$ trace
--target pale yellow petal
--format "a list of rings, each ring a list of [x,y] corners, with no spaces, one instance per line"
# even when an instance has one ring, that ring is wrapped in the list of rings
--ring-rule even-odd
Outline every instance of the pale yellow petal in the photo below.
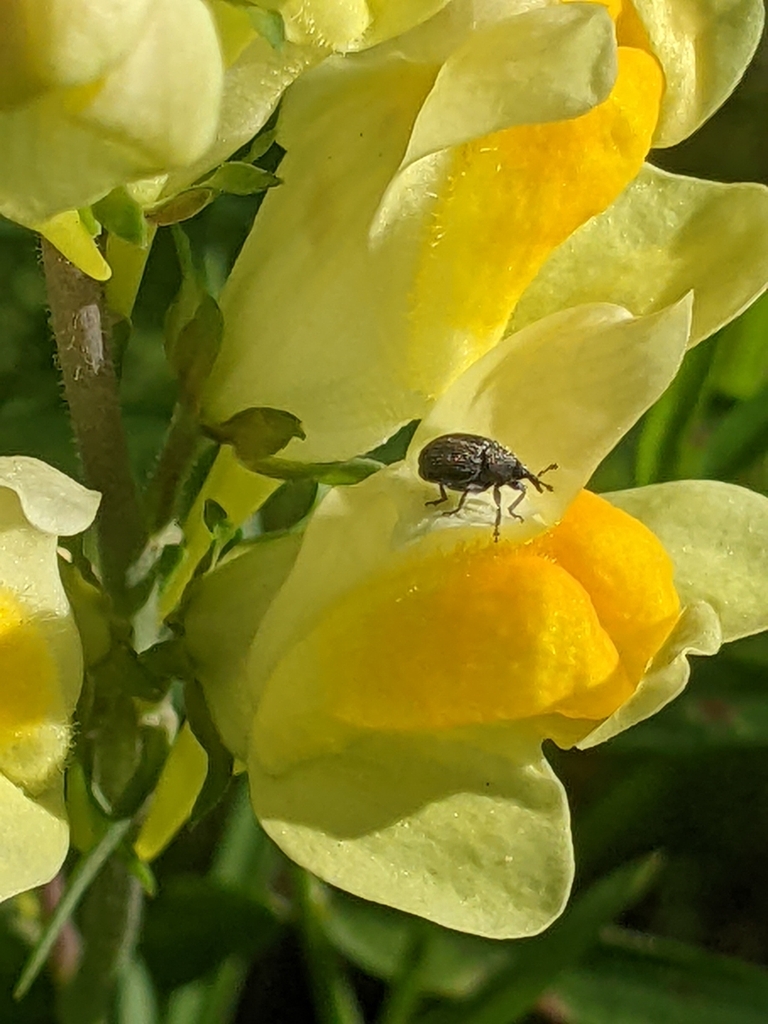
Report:
[[[579,116],[605,99],[613,86],[617,71],[615,34],[610,16],[601,4],[574,3],[541,8],[490,25],[470,34],[465,43],[445,62],[417,118],[404,160],[407,165],[433,152],[484,136],[514,125],[543,123]]]
[[[61,705],[55,718],[57,723],[64,725],[75,706],[82,680],[82,652],[79,638],[58,572],[56,552],[57,537],[34,528],[23,513],[18,497],[8,489],[0,487],[0,587],[16,596],[36,629],[44,639],[53,661],[61,693]]]
[[[146,167],[143,153],[139,155],[105,143],[103,135],[97,130],[75,122],[63,111],[60,93],[52,93],[13,111],[0,112],[0,135],[3,140],[3,159],[0,163],[0,213],[27,226],[38,224],[63,211],[88,205],[125,180],[142,172]]]
[[[415,471],[417,453],[432,437],[463,431],[494,438],[512,450],[534,473],[554,462],[559,468],[548,477],[554,492],[529,495],[530,506],[549,524],[557,520],[615,444],[670,384],[684,354],[690,323],[690,299],[648,317],[634,318],[621,307],[604,305],[582,306],[549,316],[510,336],[466,371],[435,405],[416,432],[407,458]]]
[[[368,230],[383,191],[401,161],[414,119],[438,69],[393,58],[378,60],[332,58],[300,80],[285,98],[279,138],[288,151],[279,171],[285,184],[269,193],[221,297],[226,326],[222,349],[205,395],[205,414],[213,423],[254,404],[286,409],[300,417],[308,436],[294,455],[307,460],[346,457],[370,449],[401,423],[424,411],[424,400],[409,392],[402,380],[402,343],[412,256],[396,244],[377,253],[369,252]]]
[[[47,883],[56,875],[66,856],[69,844],[69,832],[63,804],[61,781],[49,791],[34,801],[0,774],[0,834],[4,837],[0,854],[0,900],[6,899],[20,892]]]
[[[576,744],[581,749],[587,749],[603,742],[657,713],[684,689],[690,675],[689,654],[712,655],[718,651],[722,638],[717,615],[710,605],[703,603],[688,605],[662,650],[657,655],[632,696],[612,715]]]
[[[348,48],[351,43],[364,35],[371,22],[371,15],[366,0],[279,0],[278,8],[284,20],[287,39],[293,42],[341,50]]]
[[[151,861],[168,845],[190,817],[197,797],[205,781],[208,769],[208,758],[205,751],[195,737],[188,723],[185,723],[177,736],[152,797],[149,812],[144,820],[134,845],[137,856],[145,861]]]
[[[654,144],[659,147],[672,146],[691,135],[727,98],[738,83],[753,55],[760,39],[764,20],[764,9],[761,0],[633,0],[633,4],[647,32],[652,50],[661,62],[665,75],[666,89]]]
[[[768,497],[741,487],[717,480],[688,480],[665,483],[605,495],[614,503],[645,523],[659,538],[675,564],[675,584],[684,603],[705,602],[715,610],[722,626],[723,641],[730,641],[768,629]]]
[[[414,372],[412,351],[426,339],[411,336],[413,286],[425,245],[421,208],[400,218],[396,229],[371,249],[367,234],[385,188],[400,164],[415,118],[439,68],[433,64],[406,62],[395,54],[329,61],[297,83],[286,98],[280,138],[289,151],[280,171],[285,184],[267,198],[221,300],[227,323],[222,352],[207,390],[206,412],[210,419],[222,419],[246,405],[264,405],[289,409],[302,419],[308,437],[297,457],[312,459],[343,458],[373,447],[409,419],[422,415],[435,394],[466,362],[467,341],[461,333],[446,331],[434,353],[436,380]],[[590,14],[589,23],[604,27],[605,14]],[[579,5],[567,14],[585,18]],[[480,352],[495,340],[482,337]],[[561,114],[570,113],[563,100]]]
[[[565,792],[535,745],[509,745],[505,754],[485,752],[458,739],[446,737],[408,738],[381,735],[362,740],[342,755],[319,758],[275,779],[260,769],[256,750],[248,762],[253,805],[265,829],[288,856],[324,879],[362,897],[414,913],[451,928],[497,938],[519,937],[538,933],[561,913],[571,886],[574,865]]]
[[[212,538],[205,521],[205,503],[210,499],[223,507],[232,525],[238,527],[265,502],[270,495],[280,486],[280,482],[249,471],[237,460],[231,447],[224,446],[220,451],[183,525],[185,541],[179,563],[164,584],[159,601],[161,614],[166,617],[178,604],[200,561],[209,549]]]
[[[247,756],[247,743],[254,712],[254,688],[246,671],[249,650],[266,611],[294,564],[301,542],[300,534],[287,534],[274,539],[265,538],[249,547],[208,574],[194,586],[184,618],[187,647],[218,730],[229,749],[243,761]]]
[[[0,18],[0,61],[5,72],[13,68],[33,76],[42,87],[67,86],[89,82],[103,75],[134,46],[142,30],[152,0],[5,0]]]
[[[72,96],[67,103],[73,117],[110,134],[116,142],[144,153],[147,172],[189,163],[199,157],[213,141],[217,125],[223,82],[223,67],[215,26],[209,10],[201,0],[155,0],[150,18],[140,40],[121,64],[112,71],[95,94],[84,93],[81,104]]]
[[[349,41],[348,48],[352,50],[364,49],[395,37],[428,20],[439,11],[446,7],[448,0],[366,0],[371,17],[370,24],[361,39]]]
[[[223,73],[218,41],[211,15],[202,0],[157,0],[135,47],[102,79],[90,84],[51,91],[17,109],[0,112],[0,135],[3,140],[3,160],[0,164],[0,213],[27,226],[38,224],[58,213],[87,206],[119,184],[196,159],[214,138]]]
[[[636,179],[605,212],[587,222],[555,250],[524,293],[512,317],[511,326],[516,330],[560,309],[586,302],[608,301],[623,305],[637,315],[655,312],[693,290],[694,297],[691,345],[703,340],[738,315],[765,290],[768,280],[768,188],[757,184],[724,184],[673,175],[646,164]]]
[[[327,51],[314,47],[287,42],[277,51],[266,40],[259,36],[244,49],[234,64],[226,69],[219,120],[215,138],[203,155],[189,166],[170,173],[162,195],[172,195],[195,181],[225,160],[246,143],[264,126],[284,91],[300,74],[325,58]]]
[[[70,536],[84,531],[92,522],[95,517],[100,501],[98,492],[88,490],[59,471],[39,460],[26,456],[2,456],[0,460],[0,487],[14,491],[18,496],[26,518],[37,529],[55,536]]]

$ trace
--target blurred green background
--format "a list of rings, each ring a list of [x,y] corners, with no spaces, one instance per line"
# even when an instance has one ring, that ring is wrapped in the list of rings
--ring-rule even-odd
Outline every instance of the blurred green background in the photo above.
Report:
[[[569,792],[573,811],[579,880],[568,912],[549,932],[531,941],[493,942],[457,934],[328,889],[291,866],[254,823],[242,783],[197,827],[180,835],[155,865],[160,894],[147,905],[140,953],[121,979],[120,1024],[218,1024],[256,1022],[499,1024],[522,1021],[556,1024],[765,1024],[768,1013],[768,637],[734,643],[715,659],[695,661],[687,693],[655,718],[588,754],[547,750]],[[606,490],[683,477],[715,477],[768,493],[768,299],[763,299],[734,323],[690,353],[678,380],[596,474],[594,489]],[[0,221],[0,454],[33,454],[77,477],[79,468],[55,367],[36,243],[30,233]],[[170,231],[159,231],[122,359],[122,395],[135,472],[144,479],[154,463],[174,401],[174,382],[165,365],[162,340],[163,313],[178,288],[179,278]],[[736,94],[704,128],[680,147],[653,156],[664,169],[715,179],[768,181],[768,49],[765,44]],[[53,1022],[51,981],[43,974],[20,1005],[9,995],[40,926],[36,901],[26,895],[0,907],[0,1022]],[[258,198],[226,196],[184,226],[214,294],[224,280],[258,206]],[[306,485],[286,484],[262,519],[267,528],[279,528],[307,508]]]

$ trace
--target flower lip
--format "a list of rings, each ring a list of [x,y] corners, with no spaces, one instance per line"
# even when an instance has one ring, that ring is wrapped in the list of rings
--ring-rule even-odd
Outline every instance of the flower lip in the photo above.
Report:
[[[0,486],[16,492],[24,514],[31,525],[45,533],[67,536],[75,535],[85,530],[93,522],[101,500],[100,494],[84,487],[42,461],[26,456],[1,456],[0,461]]]

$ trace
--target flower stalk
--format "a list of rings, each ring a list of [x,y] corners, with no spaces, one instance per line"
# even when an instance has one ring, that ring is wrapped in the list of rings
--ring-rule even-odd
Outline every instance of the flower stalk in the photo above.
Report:
[[[101,285],[74,266],[49,243],[42,240],[42,253],[51,318],[66,397],[87,485],[103,494],[96,523],[102,574],[106,586],[118,600],[124,591],[126,571],[145,543],[146,534],[135,483],[131,474],[126,436],[120,410],[117,380],[109,348],[109,323]]]

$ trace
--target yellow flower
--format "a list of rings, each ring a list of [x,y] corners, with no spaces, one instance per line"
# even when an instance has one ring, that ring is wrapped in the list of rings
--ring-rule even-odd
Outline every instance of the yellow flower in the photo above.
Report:
[[[487,6],[454,0],[428,22],[397,40],[364,53],[331,58],[296,82],[285,96],[277,137],[288,151],[279,171],[285,183],[267,197],[222,296],[226,325],[223,348],[205,398],[208,419],[221,421],[245,406],[288,408],[302,419],[308,440],[291,444],[288,457],[323,460],[347,457],[371,449],[410,419],[422,417],[445,388],[507,333],[552,312],[586,301],[615,301],[639,315],[654,312],[694,290],[693,344],[735,316],[763,290],[768,279],[768,191],[759,185],[721,185],[665,174],[643,163],[650,146],[670,145],[691,133],[729,95],[753,52],[762,26],[762,4],[748,0],[731,10],[705,0],[601,4],[557,3],[533,7],[509,0]]]
[[[276,7],[283,17],[287,38],[294,42],[309,43],[339,51],[353,51],[367,48],[401,33],[426,20],[446,5],[447,0],[408,0],[407,4],[399,0],[388,0],[372,2],[368,0],[278,0]]]
[[[87,529],[95,515],[100,498],[51,467],[30,457],[0,457],[0,675],[3,681],[0,703],[0,830],[4,836],[0,856],[0,900],[48,881],[59,869],[68,849],[68,831],[63,802],[63,769],[71,741],[70,718],[79,695],[82,679],[82,654],[79,636],[60,580],[57,563],[57,536],[73,535]]]
[[[566,794],[541,752],[542,739],[588,748],[656,712],[686,685],[688,651],[713,654],[724,641],[767,627],[768,499],[720,482],[681,482],[600,497],[582,490],[597,465],[673,378],[689,340],[691,297],[657,313],[637,318],[618,306],[588,305],[557,313],[510,336],[466,370],[436,403],[417,431],[405,460],[354,486],[330,491],[311,520],[300,546],[296,535],[264,540],[232,558],[199,584],[186,617],[188,642],[220,731],[236,756],[248,764],[253,805],[265,829],[291,858],[333,884],[454,928],[495,937],[529,936],[546,927],[562,910],[572,884],[573,860]],[[504,514],[499,542],[494,543],[494,502],[488,494],[470,495],[459,514],[446,516],[425,504],[437,491],[417,475],[418,453],[433,438],[458,431],[493,438],[510,448],[534,472],[556,461],[547,479],[553,492],[528,491],[519,522]]]
[[[195,161],[210,145],[216,131],[222,87],[222,59],[214,21],[204,0],[131,0],[116,5],[105,0],[51,0],[43,5],[33,0],[3,0],[0,46],[0,135],[4,158],[0,167],[0,213],[27,225],[41,223],[60,211],[85,206],[120,183]]]
[[[365,49],[419,24],[447,4],[447,0],[384,0],[375,4],[359,0],[283,0],[270,9],[274,15],[280,14],[286,39],[276,47],[255,30],[247,8],[221,0],[210,0],[224,50],[226,68],[221,114],[215,140],[205,154],[191,166],[173,173],[160,183],[160,197],[167,197],[190,184],[224,160],[253,137],[266,122],[284,91],[302,72],[324,60],[331,52]]]

